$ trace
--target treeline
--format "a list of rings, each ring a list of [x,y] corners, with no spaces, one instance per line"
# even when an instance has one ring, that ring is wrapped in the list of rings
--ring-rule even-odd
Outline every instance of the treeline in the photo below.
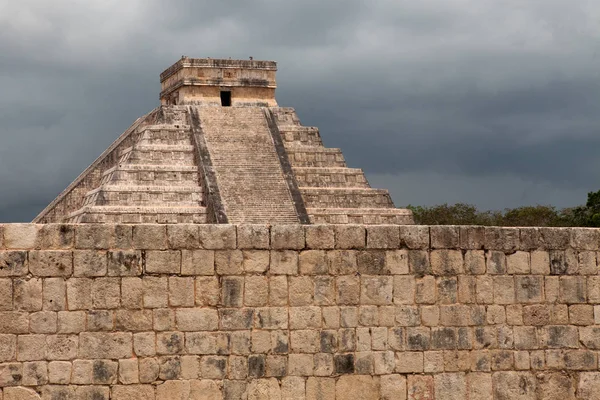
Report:
[[[502,211],[480,211],[473,205],[462,203],[451,205],[445,204],[428,207],[411,205],[407,207],[413,211],[415,223],[427,225],[473,225],[496,226],[532,226],[565,227],[577,226],[582,227],[600,227],[600,191],[588,193],[588,198],[585,205],[569,208],[558,208],[551,206],[540,205],[519,207]]]

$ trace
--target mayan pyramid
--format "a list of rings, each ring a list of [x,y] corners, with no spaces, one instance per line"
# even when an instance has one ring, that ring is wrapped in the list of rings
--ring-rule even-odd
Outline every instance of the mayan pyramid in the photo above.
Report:
[[[408,210],[395,207],[387,190],[371,188],[361,169],[347,167],[340,148],[324,148],[317,128],[302,126],[293,108],[279,107],[275,98],[277,64],[271,61],[203,59],[183,58],[161,73],[161,105],[136,121],[70,185],[35,218],[36,223],[263,223],[412,224],[412,213]]]

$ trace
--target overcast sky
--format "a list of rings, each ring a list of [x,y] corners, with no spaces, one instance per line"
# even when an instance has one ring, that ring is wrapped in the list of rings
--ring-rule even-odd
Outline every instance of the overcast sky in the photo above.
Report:
[[[341,147],[350,166],[363,168],[373,187],[389,188],[397,206],[468,202],[488,210],[543,203],[563,207],[585,203],[586,193],[600,188],[600,3],[596,0],[239,0],[217,1],[186,0],[0,0],[0,221],[30,221],[137,118],[158,105],[159,74],[182,56],[278,60],[278,104],[295,107],[304,125],[318,126],[327,147]]]

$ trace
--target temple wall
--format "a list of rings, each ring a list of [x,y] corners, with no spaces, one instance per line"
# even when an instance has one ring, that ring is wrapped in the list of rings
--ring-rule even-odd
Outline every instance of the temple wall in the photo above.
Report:
[[[442,226],[279,225],[76,225],[0,224],[0,399],[128,399],[470,399],[600,399],[600,277],[598,273],[600,230],[576,228],[494,228]]]

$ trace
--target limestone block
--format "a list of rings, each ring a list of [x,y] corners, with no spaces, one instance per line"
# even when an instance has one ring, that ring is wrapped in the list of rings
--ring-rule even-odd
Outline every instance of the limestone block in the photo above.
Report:
[[[4,232],[4,247],[8,249],[34,249],[36,246],[38,233],[42,226],[35,224],[3,224]]]
[[[314,360],[312,354],[288,354],[288,376],[312,376],[314,368]]]
[[[190,400],[221,400],[222,398],[221,385],[216,381],[205,379],[200,380],[194,380],[190,381]]]
[[[410,225],[399,226],[400,234],[400,242],[408,248],[417,250],[418,249],[425,249],[429,248],[430,242],[430,231],[428,226]]]
[[[135,333],[133,336],[133,347],[135,355],[139,357],[150,357],[156,355],[155,336],[155,332],[144,332],[142,333]]]
[[[187,381],[168,381],[161,384],[156,387],[156,394],[157,398],[167,400],[188,400],[190,393],[190,383]]]
[[[74,268],[73,275],[77,277],[94,277],[105,276],[107,273],[107,255],[106,251],[90,250],[75,250],[73,253],[73,260]]]
[[[245,273],[264,273],[269,269],[270,255],[269,251],[263,250],[243,250],[243,265]]]
[[[37,361],[46,359],[46,339],[45,335],[19,335],[17,341],[17,361]]]
[[[43,280],[38,278],[24,279],[18,278],[13,281],[14,299],[14,310],[33,311],[38,311],[42,309],[43,299]]]
[[[274,377],[269,379],[255,379],[250,381],[247,388],[248,400],[281,400],[281,390],[278,381]]]
[[[407,344],[406,346],[407,350],[419,350],[421,351],[428,350],[430,345],[430,328],[424,327],[408,327],[406,330]]]
[[[133,225],[133,240],[132,238],[133,247],[137,249],[142,249],[163,250],[168,248],[168,244],[166,226],[162,225],[142,224],[142,225]]]
[[[170,274],[179,274],[181,271],[181,252],[177,250],[167,250],[163,251],[146,251],[145,270],[147,273]]]
[[[583,303],[586,301],[587,287],[586,277],[576,276],[561,276],[559,282],[559,302],[564,303],[570,304],[575,303]]]
[[[337,296],[336,303],[342,305],[359,304],[360,300],[360,295],[361,285],[360,278],[354,275],[348,275],[344,276],[340,276],[336,278]]]
[[[591,228],[569,228],[570,238],[570,243],[571,247],[581,250],[598,250],[599,240],[598,230]]]
[[[192,309],[180,309],[176,310],[176,317],[178,329],[185,332],[188,331],[210,331],[218,329],[218,322],[219,320],[217,311],[213,309],[203,308],[196,308]]]
[[[181,375],[182,379],[197,379],[200,375],[200,367],[199,365],[200,357],[193,355],[187,356],[181,356]]]
[[[118,278],[98,278],[93,280],[92,287],[92,299],[94,308],[99,309],[114,309],[119,307],[120,303],[120,286],[121,280]]]
[[[264,354],[253,354],[248,357],[248,376],[251,378],[260,378],[265,376],[266,372],[266,358]]]
[[[87,331],[109,331],[113,330],[114,326],[114,312],[110,310],[91,310],[87,312]]]
[[[461,251],[455,250],[433,250],[430,255],[431,264],[432,270],[434,275],[442,276],[443,275],[457,275],[463,273],[463,259]]]
[[[59,311],[66,310],[66,281],[62,278],[45,278],[43,281],[43,309],[51,311]]]
[[[407,389],[406,378],[401,375],[393,374],[395,375],[385,375],[381,376],[380,381],[380,394],[382,400],[407,400]]]
[[[585,326],[594,324],[594,310],[592,305],[584,304],[579,304],[575,305],[569,305],[569,323],[572,325],[581,325]]]
[[[465,374],[461,373],[446,373],[442,374],[434,375],[434,380],[435,394],[436,398],[451,400],[461,400],[467,398],[467,387]]]
[[[135,277],[126,277],[121,279],[121,306],[126,309],[139,309],[143,307],[143,282],[141,278]]]
[[[71,383],[80,385],[91,384],[93,380],[93,360],[74,360],[72,363],[72,372]]]
[[[237,242],[237,233],[235,225],[216,225],[199,225],[199,236],[201,248],[208,249],[235,249]]]
[[[242,251],[238,250],[221,250],[215,252],[215,265],[216,273],[222,275],[241,275],[243,271],[243,263],[244,259]]]
[[[308,250],[300,252],[299,261],[299,266],[300,274],[305,275],[320,275],[328,273],[328,265],[325,251],[319,250]]]
[[[408,400],[434,400],[434,380],[433,376],[423,375],[408,375],[407,380],[407,388]]]
[[[424,354],[424,372],[428,373],[437,372],[444,372],[444,355],[443,351],[425,351]]]
[[[394,284],[393,293],[394,295],[393,302],[397,304],[413,304],[415,301],[415,280],[414,276],[394,276]]]
[[[525,372],[517,372],[508,371],[504,372],[497,372],[493,374],[494,399],[503,400],[516,400],[532,400],[536,399],[536,381],[532,374]]]
[[[244,304],[247,306],[265,306],[268,301],[268,281],[267,277],[263,276],[246,276],[244,283]]]
[[[29,252],[29,271],[36,276],[43,277],[63,276],[67,277],[71,275],[73,271],[73,260],[71,251],[55,250],[51,250],[41,251],[35,250]]]
[[[252,327],[254,312],[253,308],[232,308],[228,309],[219,309],[219,321],[221,325],[221,329],[226,330],[230,330],[249,329]]]
[[[13,308],[13,284],[11,279],[0,279],[0,311],[11,311]]]
[[[487,307],[486,322],[491,325],[500,324],[504,324],[506,321],[506,317],[505,310],[504,306],[496,305],[491,305]],[[442,315],[445,309],[442,309]],[[446,325],[453,325],[451,324],[443,324]]]
[[[269,304],[279,306],[288,304],[288,284],[286,276],[271,276],[269,279]]]
[[[305,233],[302,225],[276,225],[271,227],[271,249],[303,249],[305,246]]]
[[[237,234],[238,248],[243,249],[268,249],[270,242],[270,231],[268,225],[246,224],[248,225],[239,225],[237,228]]]
[[[578,273],[581,275],[595,275],[598,273],[597,260],[597,251],[579,251],[578,254]]]
[[[424,367],[424,363],[423,352],[398,352],[394,354],[396,363],[395,372],[400,373],[419,373],[423,372]]]
[[[528,274],[531,272],[530,259],[530,252],[518,251],[514,253],[506,256],[507,268],[507,274]]]
[[[361,298],[360,300],[361,304],[387,305],[392,303],[394,283],[393,277],[389,276],[373,276],[361,277]]]
[[[77,354],[78,342],[78,337],[74,335],[46,335],[47,355],[47,360],[70,360],[75,358]]]
[[[419,308],[414,306],[401,305],[401,306],[396,307],[396,321],[398,326],[414,326],[419,325],[420,321],[420,317]]]
[[[543,277],[535,276],[515,276],[515,280],[516,300],[519,303],[539,303],[543,301]]]
[[[322,305],[331,305],[336,304],[336,300],[335,279],[330,276],[318,276],[314,278],[314,300],[315,304]]]
[[[51,361],[48,365],[48,373],[49,383],[54,384],[58,384],[65,385],[70,383],[71,375],[71,362],[65,361]]]
[[[41,400],[40,396],[33,390],[28,388],[22,387],[8,387],[4,389],[4,400]]]
[[[111,399],[118,400],[151,400],[155,399],[155,395],[153,386],[149,385],[119,385],[111,387]]]
[[[118,310],[116,313],[116,328],[119,330],[139,332],[140,331],[151,330],[153,325],[153,319],[152,321],[153,314],[151,310]]]
[[[334,275],[346,275],[355,274],[358,270],[356,254],[356,251],[350,250],[337,250],[333,251],[327,251],[327,259],[329,270],[329,274]]]
[[[313,356],[314,370],[314,376],[331,376],[334,370],[333,359],[333,355],[325,353],[318,353]]]
[[[437,306],[422,306],[420,309],[421,319],[421,323],[425,326],[435,326],[439,325],[440,317],[440,308]]]
[[[469,250],[465,252],[464,261],[464,266],[465,272],[471,274],[476,275],[480,275],[486,273],[485,255],[484,251],[478,250]]]
[[[436,300],[436,282],[435,277],[428,275],[421,278],[417,278],[415,285],[415,299],[416,303],[421,304],[434,304]]]
[[[485,239],[485,248],[488,249],[500,250],[510,252],[519,248],[520,244],[519,240],[520,236],[519,228],[485,227],[484,231]]]
[[[157,277],[145,276],[142,278],[143,290],[143,300],[145,308],[159,308],[168,306],[168,281],[166,277]]]
[[[302,377],[283,377],[281,381],[281,400],[305,400],[306,396],[305,381]]]
[[[248,362],[247,357],[243,356],[230,356],[228,361],[229,365],[229,370],[228,377],[232,379],[245,379],[248,374]]]
[[[172,224],[167,226],[167,238],[170,249],[196,249],[200,247],[198,224]]]
[[[377,306],[371,305],[366,305],[364,306],[360,306],[358,312],[359,310],[359,323],[360,325],[369,327],[378,325],[378,317]]]
[[[305,329],[306,330],[295,330],[290,332],[290,339],[291,351],[299,353],[315,353],[319,350],[320,346],[320,336],[318,331]],[[268,343],[270,348],[270,338]],[[254,338],[253,340],[253,349],[254,347]]]
[[[19,276],[25,276],[28,272],[28,268],[27,251],[0,251],[0,277]]]
[[[139,365],[139,379],[141,383],[150,383],[155,381],[159,376],[160,368],[159,364],[157,360],[153,358],[143,358],[138,361]]]
[[[408,260],[410,272],[418,276],[431,275],[432,271],[429,259],[429,254],[427,251],[417,250],[409,250],[408,255]]]
[[[464,249],[473,250],[478,250],[483,249],[485,241],[485,232],[484,227],[476,226],[459,226],[459,234],[460,248]]]
[[[333,249],[335,246],[335,231],[333,226],[329,225],[308,225],[304,226],[306,238],[306,244],[307,248],[312,249]]]
[[[195,295],[195,302],[197,306],[217,306],[220,302],[220,286],[218,278],[213,276],[208,277],[197,277],[195,281],[196,288]]]
[[[477,400],[488,400],[493,398],[492,389],[492,375],[485,373],[468,373],[467,376],[467,381],[468,399]]]
[[[271,274],[280,275],[296,275],[298,272],[298,253],[294,251],[285,251],[271,251],[270,262],[270,270]]]
[[[128,234],[124,232],[124,229],[119,229],[119,236],[116,235],[117,232],[115,226],[99,224],[80,224],[75,226],[75,247],[79,249],[108,249],[119,244],[127,244],[118,242],[130,241],[131,228],[130,226]]]
[[[40,226],[37,235],[36,248],[51,249],[69,249],[73,247],[75,242],[74,239],[75,228],[73,225],[57,224],[46,224]]]
[[[156,334],[156,348],[157,354],[161,355],[170,354],[178,354],[183,352],[184,346],[184,341],[185,337],[182,332],[161,332]]]
[[[36,361],[32,362],[27,362],[23,363],[23,375],[22,384],[25,386],[37,386],[44,385],[48,383],[48,367],[47,362],[43,361]]]
[[[405,275],[409,273],[408,256],[408,250],[391,250],[385,252],[385,270],[389,271],[392,275]]]
[[[92,400],[108,400],[110,393],[110,388],[106,387],[98,386],[80,386],[78,387],[74,387],[75,394],[75,398],[79,399]]]
[[[142,252],[138,250],[110,250],[107,255],[107,270],[109,276],[137,276],[142,274]]]
[[[441,304],[452,304],[457,302],[458,298],[458,282],[456,277],[440,277],[436,279],[437,288],[438,302]]]
[[[334,378],[329,378],[309,377],[306,382],[306,400],[328,400],[335,399],[336,391],[336,382]]]
[[[240,307],[243,305],[244,291],[244,277],[226,277],[221,280],[222,288],[221,298],[222,300],[222,304],[227,307]]]
[[[123,332],[115,333],[91,332],[82,332],[79,337],[80,342],[79,351],[79,357],[95,359],[98,358],[108,358],[112,359],[129,358],[132,354],[132,334]]]
[[[506,264],[506,256],[503,252],[493,250],[486,252],[486,270],[488,274],[497,275],[506,274],[507,269]]]
[[[181,360],[180,356],[166,356],[158,358],[159,368],[159,378],[162,380],[177,380],[181,378]]]
[[[438,225],[430,227],[431,243],[431,247],[434,249],[453,249],[459,246],[459,226],[446,226]]]
[[[181,275],[207,275],[212,276],[215,272],[215,250],[182,250],[182,254]]]
[[[67,280],[67,302],[69,310],[86,310],[92,308],[92,280],[88,278],[71,278]]]
[[[362,251],[358,252],[357,257],[358,272],[361,274],[372,275],[386,275],[391,273],[387,268],[386,261],[386,252],[381,250],[369,250],[367,251]]]
[[[169,297],[169,305],[173,307],[193,307],[195,303],[195,299],[194,278],[190,277],[168,277]]]
[[[300,276],[296,277],[289,277],[289,301],[290,305],[295,306],[309,305],[313,303],[313,298],[315,289],[314,286],[314,281],[312,277],[308,276]]]
[[[515,287],[514,280],[512,276],[497,276],[493,278],[494,282],[494,302],[498,304],[511,304],[515,302]]]
[[[530,254],[531,273],[538,275],[546,275],[550,274],[550,260],[549,253],[546,251],[536,250],[538,251],[532,251]]]
[[[222,379],[225,377],[227,370],[227,357],[213,356],[207,355],[209,356],[202,356],[200,362],[201,376],[205,378],[212,379]]]
[[[4,362],[11,361],[15,359],[16,351],[17,335],[0,334],[0,362]]]

